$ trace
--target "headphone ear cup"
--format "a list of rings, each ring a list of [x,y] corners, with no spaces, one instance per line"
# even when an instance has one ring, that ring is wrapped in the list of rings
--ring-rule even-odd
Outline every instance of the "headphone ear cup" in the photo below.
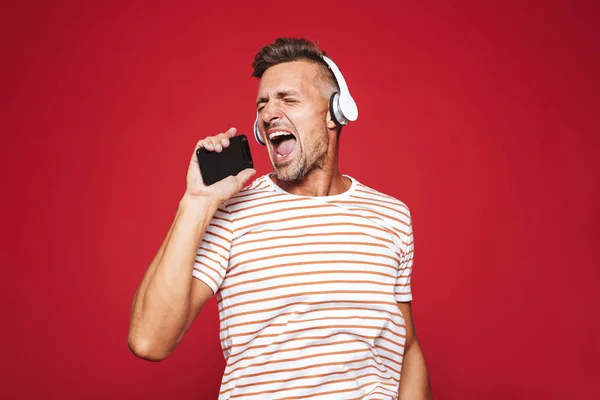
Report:
[[[343,117],[338,114],[339,106],[339,92],[334,92],[330,98],[330,104],[329,106],[330,114],[332,118],[336,125],[340,126],[344,126],[343,125],[341,121]]]
[[[254,136],[258,143],[264,146],[267,144],[262,140],[258,126],[258,116],[257,114],[257,119],[255,120],[254,127]]]

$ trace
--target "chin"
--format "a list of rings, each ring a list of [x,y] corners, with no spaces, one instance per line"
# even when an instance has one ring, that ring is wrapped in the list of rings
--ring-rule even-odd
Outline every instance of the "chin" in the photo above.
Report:
[[[291,165],[278,166],[274,165],[274,171],[276,176],[278,180],[286,182],[292,182],[297,181],[303,178],[301,171],[299,170],[297,166]]]
[[[301,169],[291,170],[287,169],[289,170],[280,171],[276,171],[277,178],[282,181],[290,183],[299,182],[301,181],[306,177],[307,173]]]
[[[311,168],[307,168],[306,161],[301,152],[300,154],[296,154],[290,159],[280,164],[276,163],[272,156],[270,158],[276,176],[278,180],[290,183],[298,182],[305,178]]]
[[[279,181],[283,181],[288,182],[292,180],[293,176],[286,171],[279,168],[276,168],[275,171],[274,170],[276,176]]]

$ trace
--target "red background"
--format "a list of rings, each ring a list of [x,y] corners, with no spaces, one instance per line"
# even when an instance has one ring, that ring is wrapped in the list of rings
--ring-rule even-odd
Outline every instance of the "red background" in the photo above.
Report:
[[[343,131],[340,168],[364,183],[403,200],[412,210],[416,245],[413,314],[429,366],[434,399],[558,399],[599,397],[597,360],[600,355],[598,310],[599,224],[599,16],[597,2],[427,2],[421,5],[395,2],[262,2],[184,5],[108,2],[15,2],[2,10],[2,184],[3,220],[1,297],[3,306],[0,398],[37,398],[216,399],[224,362],[218,346],[216,305],[212,299],[177,350],[161,364],[137,360],[126,347],[132,294],[168,229],[184,190],[186,165],[197,140],[233,127],[250,134],[255,115],[256,80],[250,78],[252,57],[259,48],[279,36],[303,36],[317,40],[342,69],[360,109],[360,119]],[[259,175],[271,170],[265,150],[251,143]]]

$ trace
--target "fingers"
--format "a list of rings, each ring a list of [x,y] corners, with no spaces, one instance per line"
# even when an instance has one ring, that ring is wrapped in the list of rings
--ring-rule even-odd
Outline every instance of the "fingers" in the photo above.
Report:
[[[237,133],[237,131],[235,127],[232,127],[226,131],[224,135],[228,138],[234,137]]]
[[[232,127],[224,133],[219,134],[215,136],[209,136],[202,140],[197,143],[197,148],[204,148],[211,151],[221,152],[224,148],[228,147],[230,143],[229,139],[237,134],[236,128]]]

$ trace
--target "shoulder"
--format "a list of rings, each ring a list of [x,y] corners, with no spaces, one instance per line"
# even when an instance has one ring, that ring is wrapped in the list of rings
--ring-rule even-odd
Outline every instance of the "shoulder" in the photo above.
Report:
[[[352,195],[357,201],[363,201],[368,204],[385,212],[391,213],[390,216],[397,218],[406,223],[410,223],[411,216],[409,207],[401,200],[388,194],[382,192],[357,181],[353,178],[356,182],[356,187]]]

